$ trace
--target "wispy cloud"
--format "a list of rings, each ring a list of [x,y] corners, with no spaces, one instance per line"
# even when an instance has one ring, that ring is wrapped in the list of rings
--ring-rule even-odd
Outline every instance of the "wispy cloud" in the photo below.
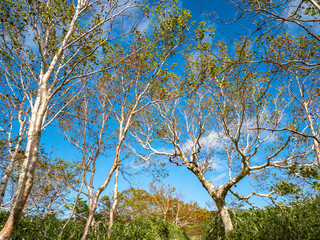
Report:
[[[207,151],[209,151],[213,149],[221,149],[221,146],[223,146],[222,142],[224,141],[224,138],[221,133],[219,133],[213,130],[208,134],[201,138],[200,137],[199,143],[202,149],[204,149]],[[189,139],[182,147],[183,151],[184,151],[187,153],[191,153],[192,149],[192,148],[195,144],[195,142],[191,139]]]
[[[141,32],[148,32],[148,31],[150,28],[151,27],[150,22],[148,19],[143,20],[138,26],[137,29]]]
[[[215,177],[212,177],[212,183],[215,185],[213,186],[217,186],[220,185],[224,183],[227,177],[227,172],[224,172],[220,174]]]

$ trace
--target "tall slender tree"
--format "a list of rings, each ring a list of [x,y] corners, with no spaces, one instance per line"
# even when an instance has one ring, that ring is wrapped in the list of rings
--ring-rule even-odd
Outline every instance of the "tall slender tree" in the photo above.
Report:
[[[179,8],[173,4],[162,4],[153,8],[145,8],[146,14],[151,14],[150,27],[147,32],[142,32],[137,29],[133,32],[132,39],[124,47],[117,43],[113,47],[113,61],[119,62],[113,69],[105,72],[95,84],[87,83],[86,89],[70,107],[67,113],[62,115],[61,125],[66,131],[66,138],[81,151],[83,162],[83,172],[84,184],[88,191],[89,214],[87,220],[82,239],[87,239],[91,226],[94,221],[94,214],[98,206],[98,202],[101,194],[108,185],[114,173],[117,169],[121,170],[122,161],[127,157],[124,147],[124,143],[129,129],[132,125],[137,114],[151,104],[161,100],[177,97],[179,93],[170,84],[178,83],[181,79],[173,74],[170,66],[166,66],[168,61],[186,41],[188,37],[192,36],[191,29],[190,12]],[[110,167],[106,170],[105,181],[96,189],[94,181],[97,166],[100,161],[106,161],[111,154]],[[74,117],[71,122],[70,114]]]
[[[231,1],[237,7],[238,13],[236,20],[241,19],[248,18],[255,21],[255,25],[252,26],[252,30],[259,39],[261,49],[265,49],[265,52],[259,60],[260,61],[270,64],[277,73],[285,92],[286,92],[288,101],[292,101],[291,125],[285,127],[280,129],[273,129],[276,131],[289,131],[306,139],[306,143],[312,142],[318,166],[320,166],[319,114],[319,81],[316,76],[319,70],[319,43],[320,39],[317,33],[319,27],[320,21],[317,16],[320,11],[319,3],[313,0],[301,1],[291,1],[287,0],[269,1],[262,0],[248,1]]]
[[[100,60],[98,49],[107,46],[111,40],[130,32],[130,27],[119,32],[113,30],[125,21],[128,27],[130,25],[128,16],[133,15],[132,9],[138,5],[138,1],[93,1],[87,0],[67,1],[2,1],[0,12],[1,44],[0,51],[2,64],[1,68],[7,73],[7,81],[1,80],[1,84],[11,85],[11,96],[19,91],[23,94],[21,98],[29,102],[28,117],[24,159],[20,173],[14,198],[9,217],[0,234],[0,239],[9,239],[17,225],[33,184],[34,175],[38,159],[39,145],[42,132],[73,99],[79,91],[79,87],[75,85],[89,76],[100,72],[96,67]],[[61,101],[65,94],[69,96],[65,102]]]

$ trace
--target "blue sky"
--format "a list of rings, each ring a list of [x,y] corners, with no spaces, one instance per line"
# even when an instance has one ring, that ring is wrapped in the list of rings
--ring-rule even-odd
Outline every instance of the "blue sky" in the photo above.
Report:
[[[205,20],[216,29],[216,34],[217,38],[223,38],[227,40],[234,40],[234,36],[239,30],[243,33],[243,28],[239,28],[238,22],[235,26],[226,25],[211,21],[208,15],[215,11],[218,16],[224,19],[232,19],[235,8],[224,0],[207,1],[203,0],[180,0],[178,5],[191,11],[194,20],[198,22]],[[194,201],[199,202],[200,206],[205,207],[207,202],[212,202],[211,198],[197,178],[189,171],[184,167],[178,167],[172,164],[168,164],[166,167],[168,175],[166,178],[161,179],[161,183],[168,184],[174,187],[184,195],[186,201]],[[53,151],[53,157],[59,157],[69,161],[74,160],[78,160],[81,156],[70,143],[64,140],[63,136],[59,130],[52,125],[43,131],[41,143],[45,145],[48,151]],[[151,173],[142,174],[136,175],[132,178],[127,176],[130,181],[130,184],[120,175],[119,191],[127,189],[131,186],[148,190],[148,185],[153,179]],[[104,180],[109,171],[112,161],[112,157],[108,159],[100,159],[97,169],[97,174],[95,180],[95,184],[98,188]],[[112,181],[101,196],[106,195],[111,195],[113,190]],[[215,186],[225,177],[225,173],[222,171],[216,179]]]
[[[180,7],[190,10],[194,19],[198,22],[205,20],[216,29],[216,39],[223,39],[227,42],[233,42],[239,34],[244,34],[250,31],[251,22],[238,22],[232,25],[226,25],[216,21],[212,22],[209,15],[214,11],[220,18],[228,20],[234,16],[235,12],[235,7],[224,0],[215,0],[211,1],[207,0],[179,0]],[[163,184],[169,184],[174,187],[184,195],[186,201],[194,201],[199,202],[200,206],[205,207],[207,202],[212,202],[211,198],[197,178],[183,166],[179,167],[169,163],[166,167],[168,176],[160,180]],[[52,148],[54,157],[59,157],[69,161],[79,159],[80,155],[68,142],[63,139],[63,136],[59,130],[52,125],[47,128],[43,133],[41,142],[47,146],[48,151]],[[120,174],[119,191],[127,189],[131,186],[148,190],[148,185],[153,179],[152,174],[148,173],[136,175],[132,178],[128,177],[130,185]],[[98,188],[104,180],[109,171],[113,159],[111,157],[108,159],[100,159],[97,168],[97,174],[95,180],[95,184]],[[226,176],[225,170],[217,165],[217,173],[215,177],[214,185],[218,185]],[[247,180],[237,185],[238,187],[244,193],[249,191]],[[111,195],[113,190],[113,182],[110,182],[108,187],[101,196],[106,195]],[[256,198],[255,203],[261,206],[267,204],[262,200]],[[135,171],[140,169],[133,169],[130,171]]]

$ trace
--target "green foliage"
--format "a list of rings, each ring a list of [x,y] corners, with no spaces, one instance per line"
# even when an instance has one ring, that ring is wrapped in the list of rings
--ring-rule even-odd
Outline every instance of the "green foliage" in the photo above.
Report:
[[[208,219],[204,226],[206,226],[202,234],[204,240],[217,239],[223,239],[225,235],[225,233],[222,221],[220,215],[216,213],[213,213],[211,219]]]
[[[313,188],[319,190],[320,188],[320,182],[319,184],[320,177],[320,173],[319,171],[320,167],[316,165],[310,166],[306,166],[302,165],[300,166],[296,163],[294,163],[289,169],[289,176],[291,176],[291,177],[297,174],[303,177],[304,178],[309,180],[309,182],[311,182]]]
[[[131,222],[116,223],[113,230],[111,238],[113,240],[129,240],[142,239],[147,240],[162,239],[166,240],[173,239],[177,239],[181,240],[188,239],[184,230],[176,226],[171,225],[167,222],[161,220],[138,218]],[[18,227],[13,236],[12,240],[35,240],[58,239],[59,232],[66,220],[57,219],[55,215],[51,215],[44,218],[39,216],[23,216]],[[68,225],[63,234],[61,239],[65,240],[70,239],[80,239],[82,235],[85,224],[85,221],[81,220],[73,220]],[[91,229],[88,239],[106,239],[108,226],[100,222],[97,227],[98,228]],[[8,212],[0,212],[0,220],[1,226],[3,226],[8,216]]]
[[[119,223],[114,226],[112,234],[111,239],[118,240],[127,240],[142,239],[146,240],[163,239],[190,239],[186,235],[184,230],[179,228],[176,226],[171,225],[167,222],[161,220],[151,219],[138,218],[129,225],[125,223]]]
[[[319,239],[320,233],[320,196],[317,196],[316,198],[290,204],[289,206],[281,207],[266,207],[263,211],[257,210],[240,211],[236,213],[236,217],[234,219],[235,229],[227,235],[227,239],[233,239],[238,240],[243,239],[293,239],[297,240],[302,239]]]
[[[296,185],[292,183],[288,183],[284,181],[281,182],[276,184],[270,188],[271,191],[275,191],[280,194],[282,195],[293,194],[299,194],[301,191],[301,189],[296,188]]]
[[[202,233],[204,240],[218,239],[237,240],[253,240],[257,239],[261,240],[278,239],[292,239],[296,240],[303,239],[319,239],[320,231],[320,196],[318,195],[317,197],[302,201],[294,202],[287,206],[273,206],[267,207],[263,210],[256,210],[252,209],[246,210],[239,210],[231,215],[234,226],[234,230],[225,234],[221,219],[217,214],[213,214],[211,219],[205,224],[206,226],[205,232]]]
[[[59,230],[63,225],[63,220],[60,220],[53,214],[44,218],[39,216],[23,216],[21,220],[17,229],[16,229],[12,238],[14,240],[22,240],[20,239],[29,240],[37,240],[54,239],[58,239]],[[9,212],[0,212],[0,221],[1,227],[3,227],[9,215]],[[64,239],[79,239],[77,238],[70,238],[68,237],[74,235],[70,232],[65,232]],[[70,227],[76,223],[72,222],[69,227]],[[82,234],[82,231],[77,230]],[[82,236],[78,234],[77,236]]]

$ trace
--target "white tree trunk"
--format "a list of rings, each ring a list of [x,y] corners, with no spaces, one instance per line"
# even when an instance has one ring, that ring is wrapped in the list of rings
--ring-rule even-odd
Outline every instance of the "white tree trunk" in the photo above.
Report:
[[[114,220],[114,214],[117,204],[118,200],[117,196],[118,190],[118,183],[119,171],[119,167],[118,165],[116,170],[115,177],[114,191],[113,198],[113,202],[112,206],[110,210],[108,231],[107,238],[110,239],[111,234],[113,226]]]
[[[31,190],[33,183],[34,174],[38,158],[39,144],[40,142],[42,126],[45,119],[48,103],[46,88],[46,84],[44,84],[39,88],[38,96],[32,109],[31,121],[30,121],[27,138],[27,144],[25,153],[25,157],[23,163],[19,176],[17,187],[15,194],[13,205],[12,205],[9,217],[5,225],[0,233],[0,240],[9,240],[11,237],[20,219],[23,209]]]
[[[0,207],[2,204],[4,195],[5,195],[7,184],[13,169],[14,163],[16,159],[17,155],[17,151],[15,151],[13,155],[10,158],[9,164],[7,166],[3,177],[0,186]]]
[[[222,222],[224,227],[224,230],[227,232],[233,230],[233,226],[229,212],[227,206],[226,208],[225,200],[223,199],[218,199],[215,201],[220,215],[221,217]]]
[[[317,136],[316,130],[315,130],[313,121],[312,116],[309,110],[308,105],[305,101],[304,104],[304,106],[308,121],[309,125],[308,123],[312,136],[316,137],[317,139],[313,138],[313,143],[316,154],[316,158],[319,166],[320,166],[320,151],[319,144]]]
[[[221,188],[215,189],[213,183],[204,177],[200,170],[196,167],[193,166],[193,164],[187,164],[188,169],[192,171],[198,178],[204,187],[210,195],[215,203],[217,207],[223,223],[224,229],[227,232],[233,230],[233,226],[230,215],[226,206],[225,201],[226,191]]]
[[[110,181],[111,177],[116,169],[117,165],[117,161],[115,161],[109,173],[107,178],[102,186],[100,186],[96,193],[93,196],[93,198],[91,202],[89,198],[89,215],[85,226],[83,235],[81,239],[82,240],[86,240],[88,236],[91,225],[94,218],[94,214],[97,208],[98,200],[101,193],[106,187]],[[120,149],[117,155],[116,153],[116,159],[120,158],[119,157]]]

